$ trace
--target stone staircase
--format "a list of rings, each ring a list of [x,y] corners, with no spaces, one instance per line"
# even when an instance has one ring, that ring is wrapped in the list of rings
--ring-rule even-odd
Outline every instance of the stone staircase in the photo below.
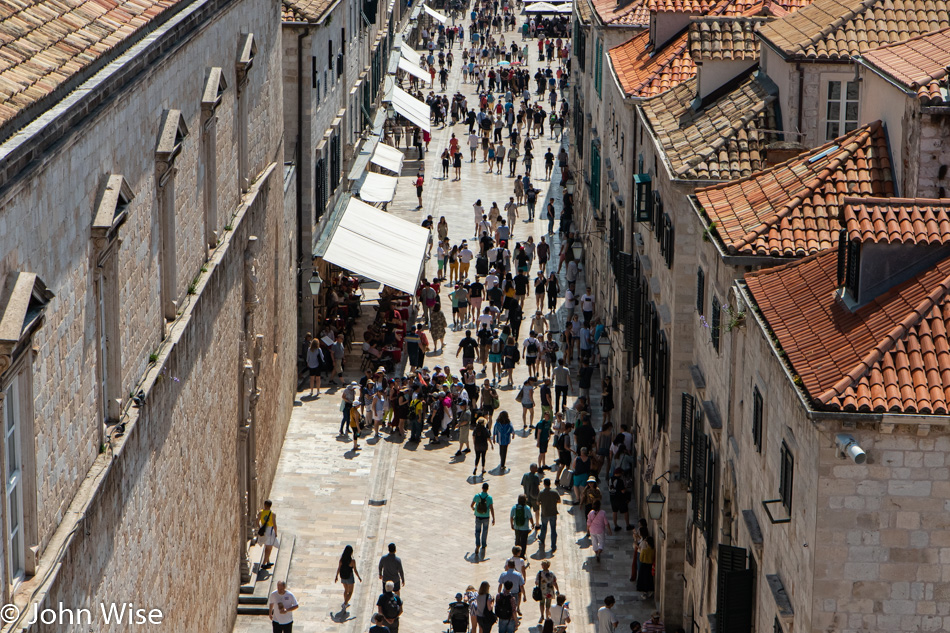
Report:
[[[282,530],[278,547],[275,551],[276,555],[273,567],[267,570],[261,569],[264,548],[260,545],[254,545],[249,550],[249,557],[252,566],[251,573],[251,580],[240,587],[238,600],[237,613],[241,615],[268,615],[268,599],[271,592],[275,591],[278,580],[286,582],[289,575],[292,557],[296,539],[294,535]]]

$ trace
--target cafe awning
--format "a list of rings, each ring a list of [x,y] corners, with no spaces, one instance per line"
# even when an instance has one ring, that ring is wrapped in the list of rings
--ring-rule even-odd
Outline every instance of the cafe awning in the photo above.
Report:
[[[422,129],[426,131],[430,131],[430,107],[425,103],[417,99],[407,92],[394,85],[392,100],[392,105],[397,112]]]
[[[410,294],[415,292],[424,264],[429,231],[422,227],[379,210],[369,204],[350,198],[323,256],[324,260],[348,270]]]
[[[402,56],[411,61],[415,63],[419,60],[422,54],[421,52],[415,50],[412,46],[405,42],[401,42],[399,46],[400,51]]]
[[[426,5],[423,5],[423,8],[426,13],[433,18],[443,24],[445,24],[448,18],[444,15]]]
[[[393,199],[398,179],[395,177],[369,172],[364,175],[364,177],[359,187],[359,198],[365,202],[388,202]]]
[[[420,66],[412,61],[401,56],[398,63],[398,68],[428,83],[432,79],[429,73]]]
[[[371,162],[381,167],[397,174],[401,173],[403,162],[405,157],[404,153],[392,146],[380,142],[376,146],[375,150],[371,158]]]

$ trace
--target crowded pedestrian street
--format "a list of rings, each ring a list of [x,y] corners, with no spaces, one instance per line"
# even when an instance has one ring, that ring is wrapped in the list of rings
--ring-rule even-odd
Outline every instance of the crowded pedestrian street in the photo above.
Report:
[[[351,438],[340,434],[343,387],[364,376],[360,335],[374,316],[379,285],[366,281],[355,338],[349,343],[342,384],[328,384],[324,374],[321,388],[312,392],[309,378],[303,378],[270,496],[280,547],[294,539],[286,584],[300,605],[294,613],[295,632],[368,631],[383,588],[377,564],[393,543],[405,574],[399,594],[405,606],[398,625],[403,632],[444,631],[450,602],[487,581],[492,597],[499,593],[499,581],[516,541],[511,516],[523,490],[522,479],[539,460],[538,440],[523,422],[524,406],[515,400],[530,377],[542,381],[540,363],[529,367],[524,356],[536,305],[534,286],[524,300],[523,319],[516,342],[522,356],[513,371],[512,387],[506,378],[497,382],[494,422],[506,411],[514,428],[504,470],[500,465],[500,445],[493,443],[485,456],[487,473],[474,465],[477,452],[461,452],[456,431],[435,445],[427,423],[420,443],[393,431],[374,437],[369,405],[365,411],[367,425],[357,451]],[[557,593],[566,597],[570,619],[566,631],[594,631],[605,597],[614,596],[618,631],[629,631],[631,622],[646,622],[654,610],[653,599],[638,592],[630,574],[636,539],[636,504],[631,498],[629,519],[619,516],[620,529],[614,531],[606,465],[594,485],[601,490],[610,535],[593,534],[603,539],[602,552],[595,553],[582,505],[572,505],[572,491],[556,486],[558,451],[551,433],[541,481],[550,479],[559,496],[555,534],[549,533],[542,549],[537,530],[527,534],[525,596],[516,630],[541,632],[539,604],[531,596],[544,561],[556,578]],[[437,277],[438,224],[444,217],[448,244],[459,246],[465,240],[478,252],[472,206],[479,200],[486,213],[494,202],[502,209],[515,195],[516,178],[510,177],[507,160],[500,171],[488,168],[481,147],[470,155],[466,123],[434,125],[423,163],[409,150],[389,213],[418,225],[431,216],[434,245],[422,276],[431,281]],[[563,306],[570,272],[579,298],[584,291],[584,270],[558,264],[564,236],[549,232],[544,210],[551,201],[559,218],[564,194],[558,162],[546,173],[544,154],[556,155],[568,141],[555,139],[548,125],[532,137],[535,157],[528,176],[537,193],[537,209],[531,221],[526,203],[501,213],[515,216],[510,243],[545,240],[551,247],[546,271],[556,273],[560,290],[553,316],[545,297],[539,319],[557,342],[573,315]],[[442,344],[436,345],[420,305],[413,314],[430,344],[421,365],[432,375],[440,369],[460,376],[467,330],[476,331],[473,313],[457,328],[451,314],[453,283],[442,281],[438,299],[447,324]],[[603,418],[599,357],[584,355],[594,370],[588,369],[590,421],[599,432]],[[476,548],[476,497],[486,484],[495,511],[483,551]],[[478,103],[477,85],[463,79],[462,63],[455,63],[447,77],[446,90],[436,94],[464,94],[470,105]],[[454,137],[462,140],[463,158],[459,178],[443,176],[440,156]],[[344,587],[337,578],[344,547],[351,546],[357,581],[348,605],[344,606]],[[535,42],[513,30],[503,33],[509,42],[528,45],[528,73],[552,66],[539,61]],[[577,351],[569,358],[570,382],[564,412],[575,405],[579,392],[580,359]],[[234,631],[241,633],[266,630],[268,619],[242,614]],[[493,379],[492,364],[475,363],[477,386]],[[405,353],[386,379],[410,374],[411,361]],[[528,275],[533,281],[539,271],[539,257],[532,258]],[[463,280],[476,281],[476,264],[473,260]],[[424,172],[420,209],[415,183]],[[540,423],[541,407],[538,403],[528,421]],[[517,178],[525,174],[525,164],[520,159],[514,169]],[[443,278],[456,276],[447,265]],[[618,435],[623,420],[613,420]],[[539,403],[539,389],[534,389],[533,402]],[[460,59],[458,43],[452,52]]]

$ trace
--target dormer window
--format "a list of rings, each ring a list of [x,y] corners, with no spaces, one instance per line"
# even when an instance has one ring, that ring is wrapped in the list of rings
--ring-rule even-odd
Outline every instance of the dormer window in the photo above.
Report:
[[[652,184],[650,174],[639,173],[634,176],[635,210],[637,222],[648,222],[651,216],[652,192]]]

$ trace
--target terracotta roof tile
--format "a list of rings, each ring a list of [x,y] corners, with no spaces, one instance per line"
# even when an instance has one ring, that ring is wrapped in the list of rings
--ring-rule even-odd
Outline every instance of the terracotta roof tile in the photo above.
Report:
[[[649,7],[651,11],[699,14],[704,14],[717,4],[716,0],[650,0]]]
[[[910,91],[916,91],[924,106],[938,106],[950,103],[948,79],[948,67],[950,67],[950,28],[946,28],[910,39],[901,43],[889,45],[872,50],[862,56],[868,65],[884,73]]]
[[[760,36],[784,54],[787,58],[821,60],[846,60],[853,56],[887,44],[902,42],[919,35],[950,26],[950,14],[946,0],[816,0],[812,4],[790,15],[763,26],[760,30]]]
[[[841,226],[841,209],[846,195],[893,196],[893,178],[886,135],[880,122],[874,122],[822,146],[808,151],[785,162],[739,180],[696,190],[696,201],[708,218],[716,223],[715,229],[729,254],[769,257],[801,257],[835,246]]]
[[[950,242],[950,199],[933,200],[929,199],[883,198],[849,198],[844,198],[844,211],[843,215],[849,240],[857,240],[862,242],[942,245]]]
[[[334,0],[282,0],[282,20],[286,21],[301,22],[318,22],[332,5]]]
[[[607,52],[624,92],[631,96],[644,98],[658,95],[695,76],[695,66],[687,50],[687,35],[685,31],[671,41],[656,55],[651,55],[650,32],[646,31]]]
[[[8,136],[12,129],[3,130],[20,113],[49,99],[56,99],[56,93],[74,76],[87,70],[95,63],[124,50],[126,42],[144,34],[144,27],[160,16],[164,19],[178,5],[184,4],[184,0],[8,0],[0,3],[0,119],[0,139]]]
[[[591,16],[592,12],[590,6],[586,0],[579,0],[575,5],[575,7],[579,21],[583,24],[590,24]]]
[[[671,165],[674,178],[689,180],[730,180],[746,176],[764,167],[764,147],[776,139],[772,131],[777,129],[777,111],[774,87],[768,87],[755,75],[751,74],[737,80],[731,91],[695,112],[691,105],[696,94],[696,78],[691,79],[656,97],[644,101],[641,106]]]
[[[643,0],[635,0],[631,2],[618,3],[617,0],[591,0],[594,10],[605,26],[622,26],[644,28],[649,27],[650,15],[649,8]]]
[[[946,338],[950,319],[950,258],[941,261],[853,312],[846,309],[836,297],[837,279],[837,250],[830,249],[790,264],[747,274],[745,278],[751,295],[787,357],[791,369],[800,376],[804,389],[818,409],[869,412],[891,412],[947,415],[950,409],[950,347]]]
[[[755,36],[756,27],[765,22],[765,18],[708,16],[692,19],[689,28],[689,54],[694,61],[717,60],[739,61],[750,60],[757,60],[759,55],[758,43]]]

